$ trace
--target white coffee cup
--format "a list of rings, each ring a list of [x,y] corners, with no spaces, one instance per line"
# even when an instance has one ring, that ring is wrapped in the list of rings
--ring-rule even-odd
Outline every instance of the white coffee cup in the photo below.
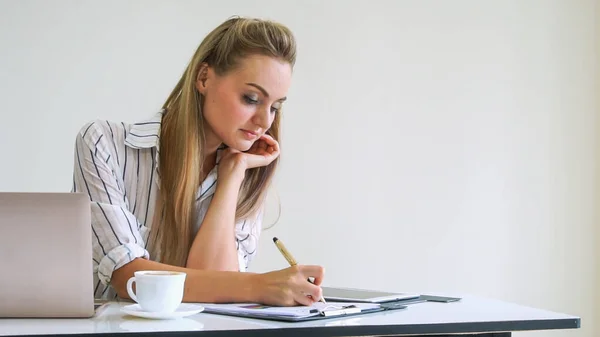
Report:
[[[186,273],[181,272],[159,271],[138,271],[127,281],[127,291],[130,297],[141,306],[142,310],[149,312],[169,313],[174,312],[181,303],[183,299],[184,288]],[[133,282],[136,282],[136,292],[133,291]]]

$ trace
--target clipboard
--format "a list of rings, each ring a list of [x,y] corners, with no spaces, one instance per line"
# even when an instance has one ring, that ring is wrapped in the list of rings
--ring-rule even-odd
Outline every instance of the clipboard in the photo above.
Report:
[[[405,309],[408,307],[400,303],[388,303],[384,305],[376,304],[336,302],[329,302],[321,308],[319,306],[301,307],[273,307],[250,303],[240,304],[201,304],[204,308],[204,313],[242,317],[277,321],[292,322],[301,322],[337,318],[349,317],[392,310],[398,310]]]

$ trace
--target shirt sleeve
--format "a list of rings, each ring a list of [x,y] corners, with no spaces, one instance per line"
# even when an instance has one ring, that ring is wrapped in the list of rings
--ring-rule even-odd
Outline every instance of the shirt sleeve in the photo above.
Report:
[[[250,263],[256,254],[259,238],[261,233],[264,208],[261,208],[257,215],[251,218],[240,221],[236,224],[236,246],[238,254],[239,270],[242,272],[246,271]]]
[[[73,192],[81,192],[86,194],[90,197],[94,272],[96,272],[99,280],[106,286],[110,283],[113,271],[137,258],[149,258],[149,254],[145,247],[137,218],[128,210],[128,203],[125,195],[123,179],[119,179],[118,169],[115,165],[117,156],[115,144],[111,143],[110,133],[103,130],[103,126],[96,122],[91,122],[84,126],[76,137],[75,147]]]

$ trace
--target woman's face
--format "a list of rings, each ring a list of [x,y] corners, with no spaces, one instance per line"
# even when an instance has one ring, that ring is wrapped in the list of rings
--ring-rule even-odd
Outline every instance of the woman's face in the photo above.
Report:
[[[285,99],[291,82],[292,70],[289,63],[272,57],[260,55],[253,55],[242,60],[237,68],[221,76],[217,75],[212,68],[208,67],[205,75],[200,75],[195,86],[204,97],[204,105],[202,109],[206,127],[207,143],[219,142],[239,151],[247,151],[271,126]]]

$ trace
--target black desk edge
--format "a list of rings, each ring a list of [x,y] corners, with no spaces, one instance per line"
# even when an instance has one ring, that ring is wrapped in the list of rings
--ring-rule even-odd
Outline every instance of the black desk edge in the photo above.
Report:
[[[330,337],[376,335],[427,335],[436,334],[440,335],[453,334],[476,334],[544,330],[573,329],[580,328],[580,318],[567,318],[561,319],[511,321],[493,322],[476,322],[454,323],[424,324],[380,325],[339,326],[321,327],[294,327],[295,323],[286,323],[286,329],[271,329],[188,331],[120,332],[111,333],[59,334],[41,334],[31,335],[31,337],[51,336],[80,337],[113,337],[157,335],[168,337],[189,337],[193,336],[212,337],[267,337],[284,335],[289,337],[306,336],[308,332],[311,337]],[[29,335],[19,335],[23,337],[29,337]]]

